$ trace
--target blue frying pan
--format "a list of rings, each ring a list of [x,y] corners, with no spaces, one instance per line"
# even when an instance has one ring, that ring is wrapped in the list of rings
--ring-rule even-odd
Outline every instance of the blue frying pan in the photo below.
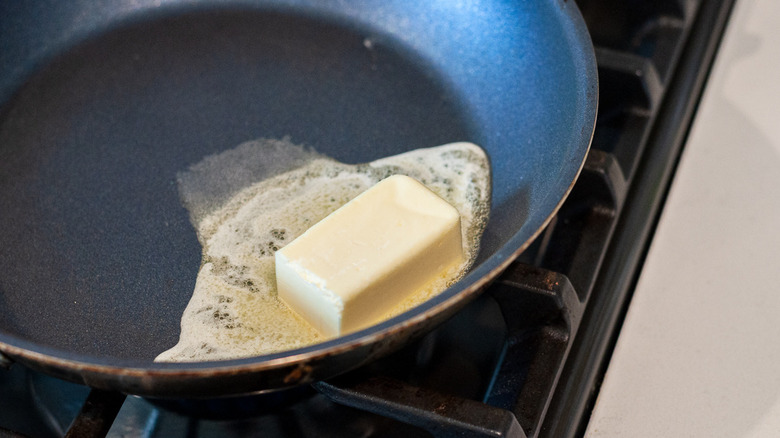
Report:
[[[100,388],[156,397],[194,397],[238,394],[294,386],[338,375],[390,352],[446,319],[482,290],[540,233],[566,197],[579,173],[590,144],[597,108],[597,76],[592,45],[574,1],[554,0],[517,1],[289,0],[139,0],[131,2],[45,1],[0,3],[0,351],[8,358],[59,377]],[[177,342],[181,315],[189,300],[201,259],[200,243],[177,194],[175,175],[205,157],[255,138],[286,138],[348,163],[365,162],[413,149],[467,140],[483,146],[492,162],[492,211],[477,264],[463,280],[427,303],[379,325],[328,342],[287,352],[232,361],[184,364],[152,363],[154,357]]]

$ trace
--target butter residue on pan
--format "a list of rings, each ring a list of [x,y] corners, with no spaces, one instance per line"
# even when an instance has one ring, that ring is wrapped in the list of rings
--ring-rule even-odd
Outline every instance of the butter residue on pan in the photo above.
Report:
[[[401,313],[429,299],[465,275],[477,256],[480,238],[488,219],[490,199],[490,166],[484,150],[470,143],[456,143],[413,151],[363,164],[353,165],[341,163],[286,140],[262,139],[242,144],[235,148],[206,158],[177,176],[181,199],[188,211],[203,249],[203,258],[192,297],[182,317],[180,340],[174,347],[160,354],[155,360],[162,362],[184,362],[222,360],[247,357],[292,349],[324,341],[321,335],[277,298],[274,273],[274,255],[277,250],[348,201],[390,175],[405,174],[418,180],[458,209],[461,217],[465,262],[447,281],[417,292],[389,312],[385,319]]]

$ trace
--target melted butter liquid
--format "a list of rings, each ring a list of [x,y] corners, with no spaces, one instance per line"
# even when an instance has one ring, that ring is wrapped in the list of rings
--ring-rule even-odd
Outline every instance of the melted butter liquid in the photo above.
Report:
[[[490,198],[490,174],[488,160],[482,149],[470,143],[458,143],[417,150],[359,165],[344,164],[283,140],[258,140],[205,159],[178,176],[180,194],[195,226],[203,249],[203,259],[192,297],[182,317],[180,341],[175,346],[159,355],[155,361],[178,362],[222,360],[247,357],[292,349],[324,341],[321,335],[276,297],[274,253],[336,209],[386,177],[395,174],[413,176],[460,211],[466,261],[391,309],[384,319],[397,315],[425,301],[463,277],[477,256],[480,238],[488,218]]]

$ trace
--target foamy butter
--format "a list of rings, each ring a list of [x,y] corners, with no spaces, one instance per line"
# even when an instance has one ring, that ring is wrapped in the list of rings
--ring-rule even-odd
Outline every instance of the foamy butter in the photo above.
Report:
[[[469,143],[457,143],[417,150],[359,165],[344,164],[283,140],[263,140],[244,144],[233,150],[207,158],[179,176],[180,194],[195,226],[203,249],[203,260],[192,297],[182,317],[180,341],[175,346],[159,355],[155,361],[179,362],[219,360],[247,357],[297,348],[327,340],[277,298],[274,253],[335,210],[380,181],[394,174],[408,175],[421,182],[456,208],[460,214],[464,262],[448,275],[411,295],[380,319],[387,319],[420,304],[445,289],[463,276],[476,258],[480,238],[488,217],[490,193],[490,173],[488,160],[482,148]],[[230,200],[220,206],[219,198]],[[252,182],[250,175],[263,180]]]

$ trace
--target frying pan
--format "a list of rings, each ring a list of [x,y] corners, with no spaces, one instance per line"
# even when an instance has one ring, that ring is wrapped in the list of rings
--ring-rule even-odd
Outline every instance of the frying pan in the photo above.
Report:
[[[95,387],[154,397],[201,397],[239,394],[290,387],[337,375],[390,352],[452,315],[505,268],[545,226],[568,193],[581,168],[591,140],[597,106],[597,77],[592,45],[573,0],[506,1],[300,0],[230,1],[139,0],[131,2],[42,0],[35,2],[2,2],[0,17],[0,349],[7,358],[56,376]],[[177,342],[181,315],[193,290],[202,251],[177,193],[176,175],[201,159],[256,138],[286,138],[348,163],[364,162],[413,149],[466,140],[484,146],[492,163],[492,210],[477,263],[465,278],[433,300],[381,324],[341,338],[297,350],[231,361],[179,364],[152,363],[154,357]]]

